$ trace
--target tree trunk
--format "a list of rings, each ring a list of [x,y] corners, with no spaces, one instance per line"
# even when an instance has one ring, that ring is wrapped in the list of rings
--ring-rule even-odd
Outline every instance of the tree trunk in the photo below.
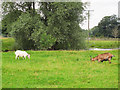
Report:
[[[35,14],[35,2],[33,2],[33,17]]]

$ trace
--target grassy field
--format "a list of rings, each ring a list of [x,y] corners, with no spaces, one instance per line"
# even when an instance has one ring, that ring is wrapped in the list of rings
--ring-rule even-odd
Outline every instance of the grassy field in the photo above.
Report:
[[[118,86],[118,50],[114,50],[110,51],[109,52],[116,56],[112,58],[112,62],[110,65],[108,61],[101,63],[96,62],[98,61],[92,62],[90,60],[90,55],[94,57],[95,56],[101,53],[107,52],[105,51],[86,51],[82,50],[84,51],[26,51],[31,54],[31,58],[29,61],[28,57],[25,61],[21,57],[19,60],[15,60],[15,56],[14,51],[7,52],[3,52],[2,55],[2,87],[5,88],[117,88]]]
[[[114,40],[116,41],[108,40],[90,40],[89,47],[92,48],[106,48],[104,49],[111,48],[116,48],[120,47],[119,42],[120,44],[120,41]]]
[[[118,86],[118,50],[106,51],[92,51],[88,50],[72,51],[31,51],[33,50],[26,51],[31,54],[31,58],[29,60],[28,58],[25,60],[21,58],[19,60],[15,60],[15,56],[13,48],[14,44],[14,39],[12,38],[2,38],[2,51],[11,50],[8,52],[2,52],[2,87],[5,88],[117,88]],[[118,45],[118,41],[116,40],[91,40],[90,43],[90,48],[114,48]],[[110,65],[108,61],[101,63],[96,62],[98,61],[92,62],[90,60],[90,56],[94,57],[98,55],[98,54],[105,53],[105,52],[109,52],[114,55],[116,56],[112,58],[112,62]]]

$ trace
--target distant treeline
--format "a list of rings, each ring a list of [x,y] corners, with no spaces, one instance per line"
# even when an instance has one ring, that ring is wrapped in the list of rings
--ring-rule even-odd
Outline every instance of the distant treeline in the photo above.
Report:
[[[112,15],[110,16],[106,16],[102,18],[102,19],[98,24],[98,26],[93,27],[90,32],[90,36],[95,37],[105,37],[116,38],[120,38],[120,23],[118,23],[118,19],[116,15]]]

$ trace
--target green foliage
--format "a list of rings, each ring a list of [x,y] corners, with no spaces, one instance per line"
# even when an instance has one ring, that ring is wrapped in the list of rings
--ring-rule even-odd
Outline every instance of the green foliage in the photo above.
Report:
[[[115,50],[109,51],[112,54],[116,56],[114,57],[113,57],[111,61],[112,62],[110,65],[108,61],[106,61],[102,63],[98,63],[97,61],[93,62],[90,61],[90,55],[93,57],[98,56],[96,55],[108,52],[108,51],[90,51],[86,50],[88,51],[26,51],[31,54],[31,56],[30,61],[28,58],[25,60],[21,58],[19,60],[15,60],[15,56],[14,52],[3,52],[2,55],[2,88],[118,88],[118,65],[119,67],[118,60],[118,50]]]
[[[10,36],[10,33],[9,33],[12,29],[12,23],[16,21],[21,14],[21,13],[29,11],[29,13],[34,14],[35,14],[35,10],[33,9],[32,11],[32,4],[35,5],[33,3],[35,2],[3,2],[2,5],[3,12],[2,13],[3,18],[2,23],[2,32],[3,36]]]
[[[3,13],[2,11],[3,15],[9,14],[7,13],[12,12],[18,10],[18,6],[17,8],[15,4],[17,3],[13,2],[3,2],[2,5]]]
[[[54,46],[52,47],[55,49],[81,49],[81,48],[83,49],[85,45],[83,37],[82,29],[80,28],[79,23],[81,23],[84,19],[83,15],[82,14],[82,13],[84,9],[83,3],[79,2],[80,3],[64,3],[66,2],[59,3],[61,2],[48,3],[44,2],[46,3],[41,3],[41,8],[40,8],[43,12],[43,17],[42,17],[45,24],[47,26],[48,32],[49,33],[56,38],[56,42]]]
[[[16,17],[15,22],[11,21],[13,23],[9,26],[13,28],[10,29],[10,34],[14,37],[17,44],[21,49],[78,49],[82,49],[86,48],[83,32],[79,25],[85,18],[83,15],[83,12],[85,8],[85,5],[81,2],[67,2],[69,3],[63,2],[41,2],[40,5],[39,11],[40,13],[35,12],[35,3],[33,2],[26,2],[20,3],[14,2],[16,3],[5,3],[4,8],[7,10],[6,8],[8,8],[8,16],[11,17],[9,14],[13,13],[12,12],[11,10],[15,11],[16,10],[18,10],[18,6],[21,11],[21,15]],[[5,28],[5,30],[7,29],[8,31],[8,28]],[[11,9],[11,7],[15,7],[13,8]],[[6,25],[8,25],[7,23]]]
[[[41,36],[40,45],[38,47],[42,49],[48,49],[52,47],[56,40],[55,41],[55,37],[54,39],[51,35],[47,35],[46,33],[45,33],[41,34]]]
[[[44,32],[43,30],[39,28],[38,30],[34,30],[34,32],[32,34],[31,39],[35,41],[35,46],[37,46],[37,49],[47,49],[51,48],[54,44],[55,42],[55,38],[50,35],[47,34],[45,30]]]
[[[27,2],[21,1],[23,2],[3,2],[2,5],[3,12],[2,13],[3,15],[7,15],[7,14],[12,12],[14,11],[21,10],[19,11],[24,12],[28,11],[32,13],[34,12],[35,8],[34,4],[35,6],[35,2]],[[33,9],[33,12],[30,11]]]
[[[117,24],[117,18],[114,14],[113,16],[107,16],[102,19],[98,26],[100,31],[99,30],[100,34],[102,34],[106,37],[108,37],[109,35],[109,37],[113,35],[111,35],[112,29],[114,29]]]
[[[3,36],[10,36],[10,33],[9,33],[12,29],[12,23],[16,21],[21,14],[21,11],[17,10],[16,10],[14,11],[13,11],[4,16],[2,22],[2,32]]]
[[[103,18],[102,19],[99,23],[97,27],[96,25],[92,30],[93,31],[91,31],[93,36],[102,37],[114,37],[112,33],[114,28],[118,25],[117,18],[117,16],[116,15],[112,15],[110,16],[106,16]]]
[[[38,16],[34,16],[34,17],[32,16],[28,13],[23,13],[15,23],[13,24],[11,33],[12,35],[15,39],[15,40],[18,44],[21,49],[47,49],[49,48],[54,44],[55,40],[51,35],[47,34],[47,32],[45,28],[45,25],[40,21],[40,17]]]
[[[99,30],[98,26],[96,26],[92,28],[90,32],[90,36],[93,37],[97,37],[101,36],[99,32]]]
[[[22,13],[21,15],[16,22],[13,23],[12,28],[11,34],[15,39],[16,43],[18,43],[18,44],[21,49],[25,49],[34,48],[34,44],[32,40],[30,40],[30,37],[33,31],[32,32],[32,28],[34,28],[34,24],[32,23],[34,23],[33,19],[30,15],[29,13]]]

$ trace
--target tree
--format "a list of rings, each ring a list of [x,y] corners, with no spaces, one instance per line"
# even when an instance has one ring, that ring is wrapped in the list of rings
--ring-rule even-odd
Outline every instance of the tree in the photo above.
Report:
[[[20,49],[47,49],[51,47],[54,43],[55,42],[55,38],[50,35],[47,34],[46,32],[47,32],[45,28],[45,25],[40,21],[40,17],[38,15],[33,17],[33,16],[30,15],[30,13],[22,13],[22,14],[18,19],[17,21],[13,23],[12,28],[11,35],[14,37],[17,44]]]
[[[45,2],[41,3],[40,9],[43,15],[42,18],[43,20],[45,25],[47,26],[48,32],[50,34],[56,38],[56,40],[55,45],[51,48],[56,49],[75,49],[86,48],[84,47],[85,45],[84,40],[82,35],[82,30],[79,25],[84,19],[83,15],[84,7],[83,3],[82,2],[76,3],[77,2],[73,3],[74,2],[70,3],[66,2],[68,3],[62,2],[63,3],[57,2]]]
[[[117,26],[113,29],[112,33],[113,37],[116,37],[114,38],[118,37],[119,33],[118,32],[118,26]]]
[[[111,15],[113,16],[106,16],[102,19],[98,25],[99,31],[99,33],[105,37],[112,37],[112,33],[111,33],[113,29],[113,27],[114,29],[116,25],[117,27],[118,22],[117,24],[117,19],[116,15]]]
[[[99,32],[99,30],[98,26],[93,27],[90,31],[90,36],[97,37],[101,36]]]
[[[92,32],[94,36],[101,37],[101,36],[104,37],[113,37],[113,33],[112,33],[114,28],[117,26],[118,26],[118,24],[116,15],[110,15],[112,16],[107,16],[103,17],[101,21],[99,23],[97,27],[96,25],[93,29],[92,27]]]
[[[19,19],[18,17],[17,21],[15,21],[12,25],[12,29],[10,33],[12,36],[13,37],[14,37],[17,44],[20,49],[33,49],[34,47],[34,41],[30,39],[30,37],[33,31],[34,26],[35,28],[34,23],[36,21],[32,21],[34,20],[30,14],[28,13],[22,13],[20,17],[19,15]]]
[[[35,12],[35,2],[28,2],[20,1],[22,2],[16,1],[18,2],[3,2],[2,5],[3,13],[2,11],[3,16],[8,14],[9,13],[14,11],[19,10],[23,12],[28,12],[26,11],[33,13]]]
[[[21,14],[21,13],[29,11],[27,12],[29,12],[34,15],[35,13],[35,2],[3,2],[2,7],[3,10],[2,14],[3,18],[2,23],[2,34],[5,36],[10,36],[9,32],[10,32],[12,28],[11,27],[13,22],[15,22]]]
[[[4,19],[2,21],[2,34],[5,36],[10,36],[9,32],[12,30],[12,26],[11,28],[13,22],[15,22],[21,14],[22,12],[18,10],[14,10],[16,11],[13,11],[4,16]]]
[[[14,2],[13,5],[15,10],[19,10],[21,11],[21,15],[17,17],[16,21],[12,22],[11,27],[12,28],[10,32],[13,38],[14,37],[17,44],[21,49],[78,49],[76,50],[85,48],[85,42],[82,29],[81,29],[79,25],[84,19],[83,13],[85,6],[82,2],[77,3],[75,2],[70,3],[72,2],[67,3],[63,2],[40,2],[39,12],[38,14],[35,10],[35,3],[33,2]],[[8,9],[7,13],[5,16],[12,12]]]

